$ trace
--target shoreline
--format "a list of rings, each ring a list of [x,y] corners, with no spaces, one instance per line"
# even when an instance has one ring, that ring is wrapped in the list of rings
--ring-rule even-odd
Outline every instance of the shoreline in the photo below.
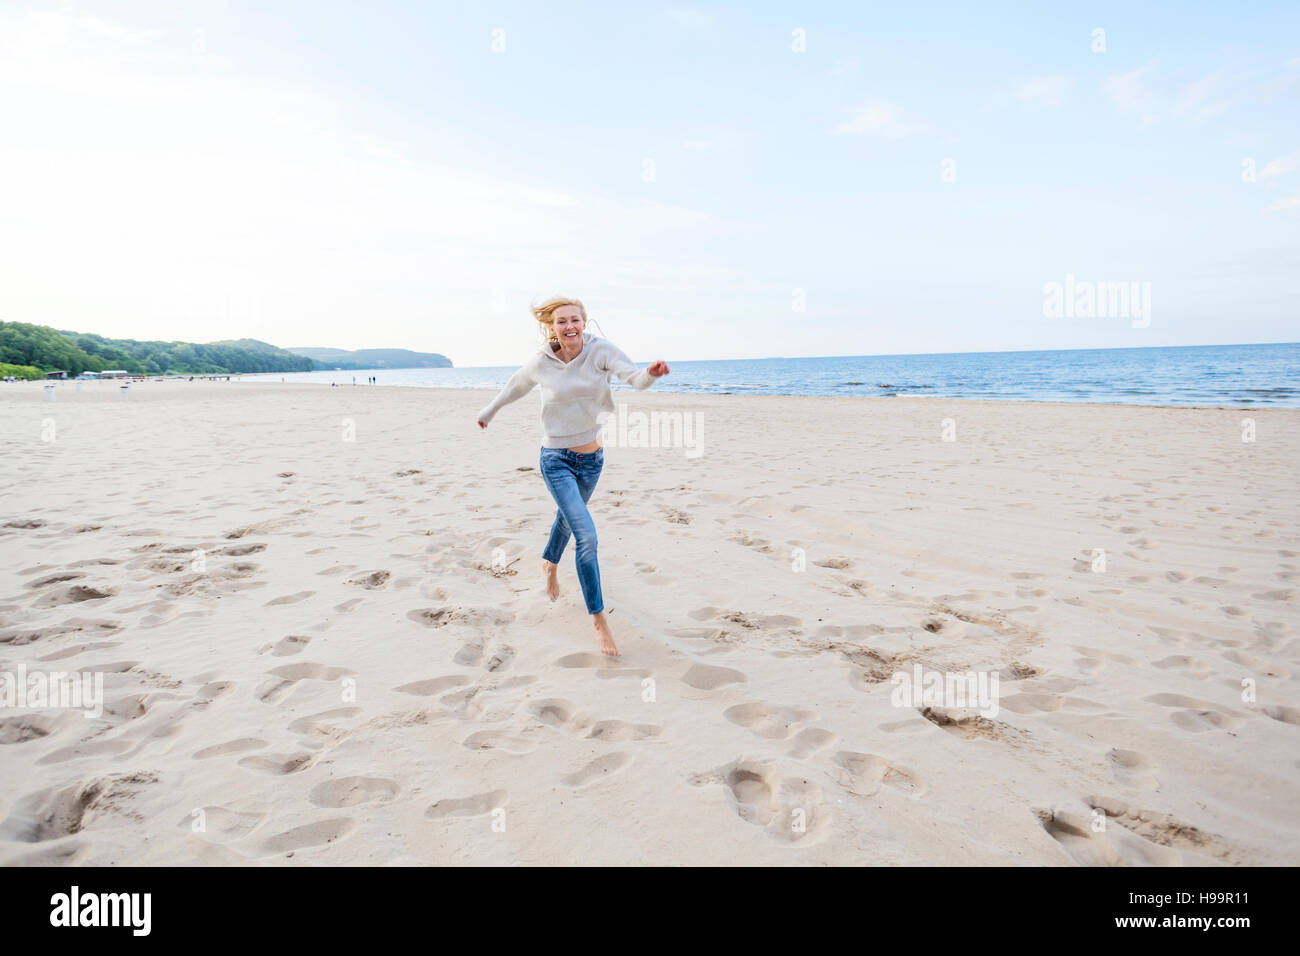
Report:
[[[1067,401],[1035,399],[1001,399],[952,397],[936,395],[795,395],[764,393],[716,393],[657,390],[657,385],[643,391],[623,387],[610,389],[615,398],[621,394],[695,397],[794,400],[870,401],[887,398],[896,401],[948,401],[1012,406],[1033,405],[1074,408],[1079,407],[1300,412],[1298,407],[1272,405],[1206,405],[1185,403],[1171,404],[1155,404],[1130,402]],[[267,386],[317,387],[327,390],[350,388],[392,391],[461,393],[478,392],[490,397],[498,393],[499,389],[474,387],[393,385],[376,385],[341,383],[335,386],[318,382],[280,382],[267,379],[240,379],[233,374],[229,381],[207,381],[202,384],[237,384]],[[197,376],[194,382],[170,378],[144,384],[171,383],[189,385],[200,384]],[[514,404],[521,405],[532,399],[532,393]],[[73,384],[75,380],[57,380],[54,384]],[[48,385],[51,381],[33,380],[35,384]],[[83,385],[96,383],[83,381]],[[8,385],[23,385],[19,382]]]

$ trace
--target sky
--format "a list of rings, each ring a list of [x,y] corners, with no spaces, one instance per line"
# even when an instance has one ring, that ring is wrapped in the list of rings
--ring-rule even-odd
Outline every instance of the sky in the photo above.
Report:
[[[582,298],[593,325],[637,361],[1285,342],[1300,336],[1300,6],[1293,3],[930,4],[792,3],[681,5],[626,3],[142,2],[25,4],[0,0],[0,318],[124,338],[202,341],[252,337],[284,347],[401,348],[444,353],[458,366],[520,364],[541,342],[528,306],[556,294]],[[1134,282],[1150,296],[1147,314],[1052,313],[1047,289]]]

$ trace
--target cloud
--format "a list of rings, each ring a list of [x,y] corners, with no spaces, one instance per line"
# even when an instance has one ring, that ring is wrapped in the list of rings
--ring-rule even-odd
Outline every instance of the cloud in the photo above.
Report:
[[[1107,79],[1106,86],[1117,108],[1140,114],[1140,126],[1148,126],[1166,117],[1175,118],[1194,126],[1224,115],[1231,110],[1246,106],[1262,106],[1281,96],[1300,83],[1300,76],[1286,74],[1274,66],[1240,71],[1218,69],[1188,81],[1159,71],[1159,59],[1153,59],[1141,68]]]
[[[1066,79],[1061,76],[1045,76],[1031,79],[1021,85],[1017,90],[1017,96],[1020,100],[1055,109],[1061,106],[1064,100],[1064,93],[1067,83]]]
[[[1146,110],[1154,101],[1155,95],[1150,82],[1159,64],[1158,58],[1154,58],[1145,65],[1128,73],[1113,77],[1106,81],[1106,86],[1114,103],[1119,109],[1127,111]]]
[[[162,31],[154,29],[134,33],[126,29],[98,18],[81,16],[72,16],[55,12],[32,12],[27,15],[28,22],[38,30],[48,33],[69,35],[75,33],[131,44],[148,43],[163,36]]]
[[[1271,204],[1267,208],[1269,212],[1280,212],[1288,210],[1300,208],[1300,194],[1286,198],[1277,200]]]
[[[836,127],[835,132],[862,135],[876,135],[891,139],[899,139],[914,135],[922,135],[934,133],[935,129],[929,124],[918,119],[899,106],[881,101],[871,101],[851,119],[847,120]]]
[[[1287,156],[1269,162],[1258,173],[1258,179],[1273,179],[1291,172],[1300,167],[1300,150]]]
[[[1232,102],[1227,93],[1227,88],[1235,83],[1238,87],[1242,83],[1227,76],[1221,71],[1214,71],[1186,85],[1175,108],[1176,113],[1199,121],[1223,114],[1230,108]]]

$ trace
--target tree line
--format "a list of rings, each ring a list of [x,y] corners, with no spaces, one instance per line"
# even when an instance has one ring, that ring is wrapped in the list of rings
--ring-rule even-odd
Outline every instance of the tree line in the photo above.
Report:
[[[16,322],[0,322],[0,365],[40,370],[42,377],[45,372],[64,370],[71,375],[115,369],[143,375],[184,374],[222,374],[310,371],[324,366],[309,358],[276,349],[248,349],[231,345],[113,339],[93,334],[62,331],[46,326]],[[27,377],[37,377],[24,370],[4,373]]]

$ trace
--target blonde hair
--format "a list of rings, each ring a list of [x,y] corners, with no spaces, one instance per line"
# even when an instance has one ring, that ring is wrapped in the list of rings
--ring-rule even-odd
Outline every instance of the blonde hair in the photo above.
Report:
[[[558,338],[555,334],[553,325],[554,321],[553,313],[559,308],[566,306],[574,306],[578,308],[584,321],[584,328],[587,322],[587,315],[583,304],[579,299],[560,296],[555,296],[538,305],[530,306],[531,310],[544,340],[551,345],[552,350],[558,350],[560,346]]]

